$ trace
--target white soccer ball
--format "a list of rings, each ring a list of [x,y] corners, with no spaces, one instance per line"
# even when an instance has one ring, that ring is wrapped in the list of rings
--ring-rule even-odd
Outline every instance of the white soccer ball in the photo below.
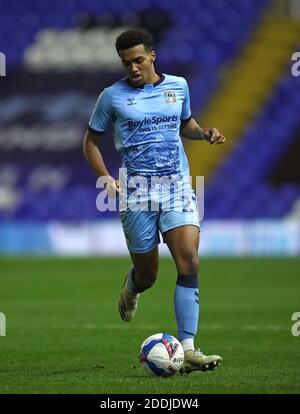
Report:
[[[167,333],[158,333],[147,338],[142,344],[140,350],[140,361],[150,376],[161,376],[166,377],[171,376],[180,371],[184,360],[184,352],[181,344],[175,337]]]

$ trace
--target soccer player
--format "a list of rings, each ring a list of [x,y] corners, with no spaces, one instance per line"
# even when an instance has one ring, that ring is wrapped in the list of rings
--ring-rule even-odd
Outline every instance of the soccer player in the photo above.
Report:
[[[153,39],[150,33],[140,28],[123,32],[116,40],[115,46],[127,76],[103,90],[100,95],[90,120],[83,144],[84,154],[91,168],[102,181],[110,198],[121,191],[120,181],[110,176],[98,147],[99,139],[112,123],[113,127],[115,147],[121,154],[123,167],[127,168],[127,177],[144,177],[147,183],[153,177],[189,177],[189,168],[180,136],[194,140],[204,140],[211,144],[222,144],[225,140],[224,136],[215,128],[202,129],[191,115],[189,92],[186,80],[184,78],[156,72],[154,64],[156,57],[153,47]],[[207,356],[193,346],[198,327],[199,306],[198,287],[198,272],[199,220],[194,192],[187,180],[183,180],[185,193],[190,195],[190,207],[162,209],[159,200],[155,211],[144,209],[136,210],[129,207],[121,212],[122,225],[133,265],[126,276],[119,300],[119,314],[124,321],[131,321],[136,312],[140,293],[151,287],[156,279],[159,265],[158,246],[161,234],[170,251],[176,265],[178,274],[174,298],[174,306],[178,329],[178,337],[185,351],[184,363],[182,372],[187,373],[197,370],[212,370],[223,361],[220,355]],[[168,199],[174,207],[175,193],[164,194],[164,186],[158,186],[159,195]]]

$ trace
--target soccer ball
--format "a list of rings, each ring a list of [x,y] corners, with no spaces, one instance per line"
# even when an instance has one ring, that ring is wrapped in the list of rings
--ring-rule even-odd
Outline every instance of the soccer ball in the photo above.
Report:
[[[171,376],[180,371],[183,364],[184,358],[184,353],[181,343],[174,337],[167,333],[158,333],[147,338],[142,344],[140,350],[140,361],[150,376],[161,376],[166,377]]]

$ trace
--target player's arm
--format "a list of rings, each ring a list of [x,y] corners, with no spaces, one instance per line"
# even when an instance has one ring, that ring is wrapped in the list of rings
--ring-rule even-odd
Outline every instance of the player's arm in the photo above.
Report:
[[[88,129],[85,135],[83,142],[83,152],[86,159],[89,165],[96,175],[101,178],[101,180],[109,196],[115,196],[116,192],[119,192],[119,181],[114,179],[109,173],[106,167],[101,153],[98,147],[99,140],[103,134],[95,133]]]
[[[212,144],[222,144],[225,142],[225,138],[220,132],[217,128],[208,128],[204,129],[200,127],[200,125],[192,117],[185,121],[181,121],[181,125],[180,132],[183,137],[188,139],[195,140],[205,140]]]

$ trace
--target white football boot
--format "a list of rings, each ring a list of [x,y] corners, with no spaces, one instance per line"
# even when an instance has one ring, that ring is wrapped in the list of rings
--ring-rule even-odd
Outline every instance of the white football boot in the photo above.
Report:
[[[190,372],[197,371],[202,371],[213,370],[222,363],[223,360],[221,356],[216,355],[206,356],[198,349],[191,350],[185,351],[184,356],[184,363],[180,373],[185,373],[189,374]]]
[[[121,292],[118,306],[119,312],[120,315],[123,321],[131,321],[135,315],[137,308],[138,301],[140,294],[131,292],[128,288],[127,285],[127,276],[126,276]]]

